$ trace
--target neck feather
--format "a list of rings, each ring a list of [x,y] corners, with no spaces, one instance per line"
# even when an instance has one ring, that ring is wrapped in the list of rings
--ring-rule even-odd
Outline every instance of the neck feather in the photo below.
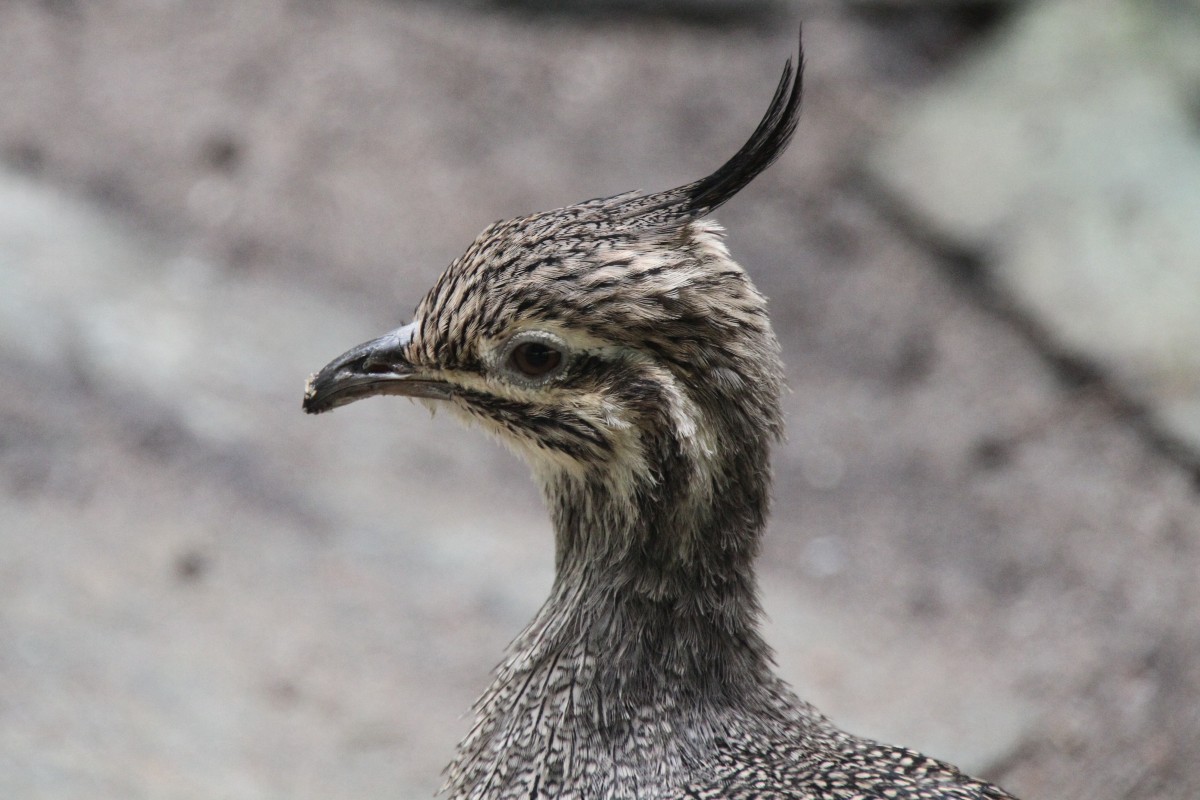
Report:
[[[448,772],[451,797],[528,797],[532,788],[556,781],[584,780],[583,795],[616,798],[648,796],[649,787],[665,785],[710,758],[717,741],[760,709],[769,709],[778,686],[771,673],[771,652],[758,633],[759,608],[753,566],[768,504],[769,480],[768,457],[775,430],[763,426],[761,416],[747,434],[716,437],[737,445],[708,447],[709,457],[701,459],[677,440],[676,428],[663,426],[644,443],[651,465],[641,481],[616,488],[609,472],[562,473],[543,484],[556,531],[556,578],[550,598],[512,647],[493,684],[476,705],[477,723]],[[569,762],[568,756],[592,762],[592,771]]]
[[[758,633],[759,606],[753,567],[763,520],[747,508],[762,509],[762,502],[746,503],[744,486],[726,487],[719,497],[705,497],[703,503],[684,497],[664,497],[662,489],[632,506],[612,500],[600,484],[583,491],[578,487],[558,493],[555,513],[557,564],[555,585],[546,610],[566,623],[555,645],[583,644],[606,656],[602,671],[596,677],[603,697],[653,701],[665,693],[690,702],[738,702],[754,691],[766,673],[771,654]]]

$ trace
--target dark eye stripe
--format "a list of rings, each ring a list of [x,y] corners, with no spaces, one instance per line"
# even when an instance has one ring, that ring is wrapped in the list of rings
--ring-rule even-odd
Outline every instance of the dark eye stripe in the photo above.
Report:
[[[493,395],[472,391],[464,391],[457,396],[466,402],[472,412],[502,425],[514,434],[530,437],[543,447],[558,450],[574,457],[595,457],[598,453],[611,453],[612,443],[594,424],[570,412],[524,402],[504,400]]]

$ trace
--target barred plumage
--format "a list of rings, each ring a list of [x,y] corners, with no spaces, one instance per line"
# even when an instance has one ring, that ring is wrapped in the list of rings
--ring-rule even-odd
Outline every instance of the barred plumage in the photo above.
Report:
[[[346,352],[310,380],[303,407],[313,414],[373,394],[399,394],[438,403],[479,424],[525,455],[543,492],[556,532],[556,577],[551,596],[514,645],[476,707],[477,721],[448,770],[447,793],[456,799],[567,798],[650,800],[670,798],[859,798],[1001,800],[1009,794],[920,754],[856,738],[836,728],[772,674],[770,649],[760,637],[753,562],[767,515],[770,447],[781,433],[782,366],[763,297],[725,249],[718,225],[698,218],[724,203],[780,155],[792,135],[799,114],[802,64],[793,72],[790,60],[767,113],[746,145],[710,177],[650,196],[630,193],[492,225],[445,271],[415,311],[412,324]]]

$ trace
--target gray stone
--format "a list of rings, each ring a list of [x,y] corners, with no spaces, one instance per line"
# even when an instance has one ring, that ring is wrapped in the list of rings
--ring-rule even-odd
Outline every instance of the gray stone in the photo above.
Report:
[[[6,554],[0,585],[4,727],[0,737],[0,797],[292,798],[337,796],[358,784],[356,795],[430,796],[462,725],[441,700],[465,709],[477,687],[455,679],[464,672],[482,678],[509,634],[525,621],[550,583],[549,561],[498,543],[545,540],[547,522],[531,501],[498,519],[487,542],[440,502],[465,475],[495,475],[493,447],[453,425],[393,425],[395,405],[314,425],[299,412],[305,373],[382,325],[271,278],[240,277],[135,232],[98,209],[0,169],[0,369],[6,381],[0,412],[0,546]],[[485,594],[496,635],[469,623],[431,647],[418,620],[442,618]],[[455,470],[428,470],[447,446],[464,460]],[[403,503],[404,516],[389,523],[373,498]],[[387,595],[394,614],[372,616],[363,603]],[[472,580],[472,593],[460,594],[447,572]],[[383,655],[376,643],[399,636],[398,648]],[[382,576],[401,564],[407,578],[396,583]],[[503,576],[519,570],[529,579],[514,583]],[[440,698],[428,703],[406,684]],[[420,529],[439,531],[432,537],[406,535]]]
[[[1128,395],[1145,404],[1159,427],[1200,453],[1200,129],[1194,104],[1200,82],[1200,5],[1132,0],[1057,0],[1033,5],[971,62],[913,102],[874,154],[873,175],[940,235],[985,254],[994,282],[1063,350],[1102,366]]]

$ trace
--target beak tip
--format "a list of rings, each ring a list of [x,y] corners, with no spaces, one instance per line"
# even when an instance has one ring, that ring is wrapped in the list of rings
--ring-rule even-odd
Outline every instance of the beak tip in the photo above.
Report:
[[[305,413],[312,414],[318,414],[323,412],[329,410],[329,403],[321,401],[316,384],[320,373],[312,373],[308,378],[306,382],[302,404],[302,408]]]

